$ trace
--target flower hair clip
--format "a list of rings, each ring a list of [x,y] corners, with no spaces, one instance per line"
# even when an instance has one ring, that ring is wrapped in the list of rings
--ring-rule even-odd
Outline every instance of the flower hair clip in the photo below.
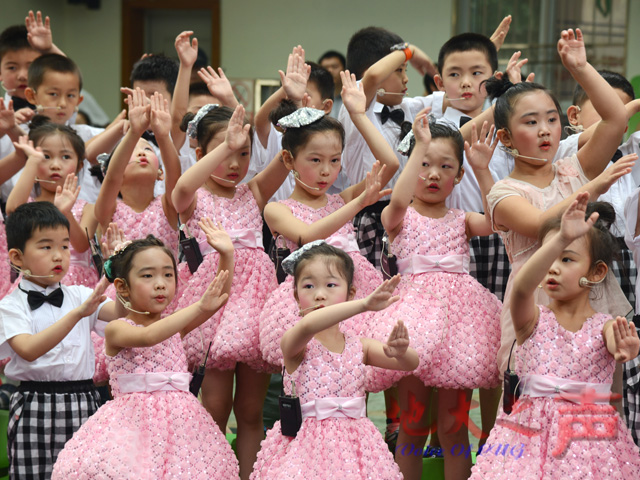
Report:
[[[310,249],[315,247],[326,243],[325,240],[316,240],[311,242],[304,245],[292,253],[283,260],[281,265],[284,271],[288,274],[293,275],[296,266],[301,256]]]
[[[127,240],[125,241],[120,243],[115,246],[114,251],[114,255],[118,255],[124,252],[124,251],[132,242],[131,240]]]
[[[187,133],[188,136],[195,139],[197,136],[197,128],[199,123],[202,119],[205,116],[211,111],[219,107],[219,104],[207,104],[202,107],[199,110],[192,120],[188,122]]]
[[[288,128],[298,128],[312,124],[325,116],[324,111],[313,108],[303,107],[288,115],[280,119],[277,124],[281,128],[286,130]]]

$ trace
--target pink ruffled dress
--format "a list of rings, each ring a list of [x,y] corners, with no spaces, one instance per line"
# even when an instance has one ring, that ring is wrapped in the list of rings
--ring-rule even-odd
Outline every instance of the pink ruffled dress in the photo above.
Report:
[[[303,361],[292,375],[286,374],[284,378],[285,391],[291,394],[291,381],[295,382],[295,390],[300,399],[304,418],[300,429],[295,438],[282,435],[280,421],[276,422],[263,441],[251,476],[251,480],[274,479],[290,479],[321,480],[339,478],[345,480],[386,479],[401,479],[402,475],[379,431],[366,416],[362,343],[358,338],[345,335],[345,348],[341,354],[331,352],[314,338],[307,345]]]
[[[274,267],[263,247],[262,238],[262,219],[260,211],[251,191],[246,184],[238,185],[233,198],[214,197],[205,188],[197,191],[197,204],[194,212],[187,224],[191,234],[198,240],[204,259],[195,274],[187,275],[182,267],[181,278],[188,278],[183,294],[178,303],[178,308],[184,308],[198,301],[214,277],[217,270],[220,255],[207,244],[206,237],[197,224],[201,218],[207,217],[222,225],[232,239],[235,249],[234,255],[235,263],[230,295],[226,304],[214,316],[184,337],[183,342],[190,366],[203,361],[209,342],[213,342],[206,367],[221,370],[233,370],[238,362],[248,364],[253,370],[264,371],[267,367],[259,350],[258,329],[258,320],[268,293],[276,289],[277,283]]]
[[[494,387],[501,383],[494,359],[500,342],[500,301],[469,274],[469,244],[466,237],[465,211],[450,209],[443,218],[425,217],[409,207],[404,218],[402,228],[394,240],[391,249],[397,258],[398,269],[402,276],[398,289],[402,300],[375,314],[372,337],[385,342],[397,320],[403,320],[409,331],[411,345],[419,353],[420,365],[412,372],[402,372],[371,367],[367,369],[367,390],[372,391],[385,390],[406,375],[415,375],[427,386],[456,389],[466,389]]]
[[[196,398],[188,390],[190,376],[180,338],[179,334],[148,348],[125,348],[107,361],[114,400],[106,403],[77,431],[61,452],[53,469],[52,479],[114,479],[133,478],[142,480],[173,479],[238,479],[239,467],[233,451],[218,427]],[[127,323],[136,326],[131,320],[124,319]]]
[[[83,285],[93,289],[99,280],[97,272],[92,259],[90,248],[81,253],[75,251],[72,247],[69,270],[61,282],[66,285]],[[71,211],[73,216],[79,224],[81,221],[84,208],[87,205],[86,201],[77,199]]]
[[[272,372],[280,371],[283,364],[283,358],[280,346],[280,342],[284,332],[296,324],[299,319],[299,308],[294,296],[293,276],[288,275],[286,279],[271,293],[266,302],[260,318],[260,347],[266,361],[273,365]],[[382,283],[382,276],[365,257],[361,255],[356,239],[354,226],[349,221],[325,241],[331,245],[347,252],[354,261],[354,285],[356,289],[355,299],[364,298]],[[327,204],[323,207],[316,209],[291,199],[280,202],[287,206],[295,217],[305,223],[310,224],[322,219],[345,205],[344,201],[340,195],[327,195]],[[363,314],[353,317],[341,323],[341,329],[346,333],[357,337],[368,336],[370,314]],[[292,252],[298,249],[297,239],[285,239],[287,246]]]
[[[501,410],[485,446],[485,452],[477,457],[477,462],[472,471],[471,480],[491,479],[582,480],[586,479],[615,480],[640,478],[640,455],[624,422],[608,402],[615,364],[604,343],[602,332],[603,326],[611,317],[600,312],[586,320],[579,332],[569,332],[557,322],[554,312],[540,305],[540,314],[537,325],[529,338],[514,351],[516,369],[525,390],[509,416]],[[599,391],[601,404],[592,404],[584,394],[590,391],[593,396]]]

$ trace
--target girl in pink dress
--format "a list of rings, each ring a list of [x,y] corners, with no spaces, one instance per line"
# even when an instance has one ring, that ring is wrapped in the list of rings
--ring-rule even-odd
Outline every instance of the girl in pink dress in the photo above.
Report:
[[[320,240],[306,244],[285,260],[285,268],[294,276],[297,311],[303,317],[282,336],[282,349],[286,371],[283,381],[286,393],[291,395],[293,386],[301,404],[302,423],[295,437],[282,435],[280,420],[267,434],[252,473],[251,479],[323,479],[334,478],[360,480],[372,478],[388,480],[403,478],[381,435],[366,415],[364,380],[364,365],[411,371],[419,364],[417,354],[409,345],[408,331],[399,320],[385,344],[371,339],[351,336],[340,329],[340,322],[368,311],[381,311],[399,299],[392,294],[399,281],[398,276],[384,282],[364,299],[355,300],[354,265],[350,255]]]
[[[52,479],[92,479],[113,478],[160,479],[238,479],[238,464],[232,450],[221,431],[189,389],[191,377],[180,338],[205,321],[222,306],[227,299],[233,270],[233,245],[225,232],[208,223],[203,225],[210,243],[220,254],[220,271],[199,300],[188,307],[166,317],[162,315],[176,293],[177,269],[172,252],[153,236],[123,244],[105,265],[105,274],[114,282],[119,299],[129,311],[127,317],[112,322],[105,328],[109,375],[114,400],[106,403],[77,431],[59,455],[53,471]]]
[[[382,222],[388,234],[392,252],[396,255],[398,270],[402,277],[399,288],[402,301],[388,309],[376,314],[372,336],[379,340],[387,337],[398,317],[405,321],[420,359],[420,365],[414,372],[395,372],[390,370],[374,369],[368,372],[368,388],[376,392],[398,383],[398,397],[401,410],[398,445],[411,445],[418,450],[422,448],[430,432],[430,418],[436,418],[435,424],[445,457],[445,473],[448,478],[462,478],[469,475],[471,460],[449,454],[450,449],[457,444],[468,446],[468,430],[465,424],[457,425],[453,412],[460,407],[463,413],[467,410],[473,388],[492,388],[499,384],[499,376],[494,360],[499,344],[499,329],[500,301],[469,274],[469,239],[474,236],[491,234],[490,220],[482,214],[464,212],[446,207],[447,199],[464,174],[462,164],[464,148],[480,184],[490,185],[494,182],[487,168],[496,144],[491,142],[492,133],[485,122],[478,141],[474,125],[472,147],[465,146],[459,130],[443,124],[428,123],[426,115],[418,115],[413,126],[415,145],[393,191],[389,205],[382,211]],[[405,454],[405,448],[396,450],[396,459],[405,478],[420,478],[423,458]],[[432,387],[437,387],[438,409],[429,416]]]
[[[355,77],[347,71],[343,73],[343,103],[374,154],[380,160],[363,181],[335,195],[326,193],[340,173],[344,134],[343,126],[320,110],[303,108],[279,120],[279,125],[285,129],[282,139],[284,165],[294,174],[296,185],[290,198],[281,202],[272,202],[265,209],[265,219],[275,237],[282,236],[291,251],[313,240],[324,239],[330,244],[347,252],[352,258],[356,267],[355,274],[356,298],[363,298],[374,290],[382,279],[381,275],[359,251],[352,220],[357,213],[390,193],[390,189],[381,190],[393,176],[399,165],[397,158],[382,135],[365,115],[366,99],[362,89],[356,85]],[[280,347],[282,335],[298,321],[295,306],[293,278],[289,276],[268,298],[260,319],[260,346],[265,359],[278,371],[282,365],[282,353]],[[368,315],[345,320],[343,328],[352,335],[360,336],[368,333]]]
[[[202,403],[224,431],[233,406],[238,426],[237,447],[241,478],[248,478],[263,435],[262,409],[269,379],[259,348],[258,337],[258,318],[267,294],[277,287],[274,267],[263,247],[261,213],[266,203],[279,187],[288,173],[277,156],[266,169],[246,183],[240,184],[248,171],[251,147],[250,126],[244,124],[244,108],[239,105],[235,110],[208,104],[194,116],[188,113],[183,124],[189,121],[187,132],[199,142],[196,151],[198,161],[181,176],[173,193],[173,201],[190,234],[194,236],[204,257],[195,274],[191,275],[184,263],[181,278],[185,286],[177,307],[189,306],[207,287],[218,264],[219,255],[207,246],[204,234],[198,226],[198,221],[205,216],[220,224],[231,236],[235,249],[235,269],[229,300],[223,309],[183,339],[189,365],[194,365],[203,361],[210,342],[212,342],[202,389]],[[236,389],[233,397],[234,375]]]
[[[488,451],[478,456],[471,479],[576,479],[595,478],[605,480],[638,478],[640,474],[640,455],[624,422],[609,403],[615,362],[623,363],[637,356],[640,344],[635,327],[624,318],[596,312],[590,303],[591,289],[605,278],[614,253],[619,247],[608,229],[615,220],[614,208],[605,203],[588,205],[589,193],[579,193],[561,218],[544,222],[539,235],[541,246],[522,267],[513,281],[510,307],[518,346],[515,352],[517,372],[522,393],[509,415],[501,412],[485,446]],[[551,300],[548,306],[535,305],[535,293],[541,286]]]

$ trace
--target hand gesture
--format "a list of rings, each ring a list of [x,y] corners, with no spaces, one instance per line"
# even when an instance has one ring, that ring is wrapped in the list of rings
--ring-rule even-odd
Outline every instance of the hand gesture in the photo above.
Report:
[[[363,208],[373,204],[380,200],[382,197],[391,193],[391,189],[387,189],[381,190],[383,186],[382,181],[383,174],[386,168],[386,164],[380,167],[380,162],[376,161],[373,166],[371,171],[367,173],[365,181],[365,186],[364,190],[359,197],[360,204]]]
[[[102,243],[101,247],[103,256],[105,258],[112,256],[115,252],[115,247],[127,241],[127,239],[123,230],[119,229],[117,223],[111,222],[108,227],[106,231],[105,236],[106,241]]]
[[[179,58],[180,64],[188,68],[192,68],[196,61],[198,52],[198,43],[197,38],[190,39],[190,36],[193,35],[193,31],[184,31],[176,37],[175,44],[175,48]]]
[[[245,110],[243,106],[239,104],[236,108],[228,124],[225,141],[230,149],[233,151],[237,151],[247,144],[250,127],[249,124],[244,125],[244,120]]]
[[[49,17],[47,16],[43,23],[41,11],[37,11],[36,15],[30,10],[28,15],[25,19],[25,23],[27,30],[27,38],[30,45],[36,50],[43,53],[48,52],[52,47],[53,43]]]
[[[495,44],[496,50],[499,51],[503,44],[510,27],[512,21],[512,17],[513,16],[509,15],[504,17],[490,38],[491,42]]]
[[[297,103],[301,101],[303,96],[306,91],[307,83],[311,71],[311,67],[305,63],[303,55],[302,56],[297,52],[289,55],[286,73],[279,70],[279,72],[283,88],[288,98]],[[303,51],[300,46],[299,49]]]
[[[585,220],[586,210],[590,195],[587,191],[578,194],[576,199],[567,209],[562,215],[560,233],[562,239],[569,243],[586,234],[594,224],[599,215],[597,212],[592,213],[589,218]]]
[[[399,320],[390,334],[387,341],[383,346],[383,350],[387,357],[392,358],[402,357],[406,352],[410,344],[408,329],[401,320]]]
[[[522,82],[522,75],[521,71],[523,66],[529,62],[527,58],[520,60],[521,55],[521,51],[516,51],[511,57],[508,63],[505,71],[511,83],[516,84]]]
[[[430,144],[431,138],[431,134],[429,124],[429,119],[428,114],[430,111],[430,106],[428,108],[418,114],[414,120],[412,128],[415,137],[416,145],[419,143],[426,145]]]
[[[34,147],[33,141],[29,140],[27,135],[19,137],[19,142],[12,142],[17,151],[21,152],[26,156],[28,160],[36,161],[37,162],[44,161],[45,157],[40,147]]]
[[[224,270],[217,274],[213,281],[211,282],[199,301],[201,310],[207,312],[216,312],[221,306],[225,304],[228,298],[228,293],[222,293],[225,284],[228,278],[228,271]]]
[[[18,125],[26,124],[36,115],[36,111],[28,107],[25,107],[20,109],[15,112],[15,123]]]
[[[15,113],[13,107],[13,101],[9,100],[6,107],[4,101],[1,97],[0,100],[0,136],[3,136],[16,126]]]
[[[130,105],[129,96],[133,96],[133,95],[135,91],[133,88],[127,87],[120,87],[120,92],[127,96],[128,97],[124,99],[125,104]],[[146,93],[145,96],[145,100],[147,104],[150,104],[150,100],[146,97]]]
[[[339,72],[342,83],[342,100],[350,115],[365,114],[367,106],[366,103],[366,97],[364,93],[362,83],[357,84],[355,74],[352,74],[347,70]]]
[[[234,108],[238,103],[233,91],[231,84],[223,72],[222,68],[218,68],[218,73],[209,65],[207,69],[203,68],[198,71],[198,75],[202,81],[206,84],[211,95],[218,99],[223,105]]]
[[[570,29],[561,31],[561,37],[557,44],[558,52],[561,58],[563,65],[570,71],[584,67],[587,63],[587,59],[585,46],[582,33],[580,29],[575,29],[575,35],[573,29]]]
[[[386,280],[380,285],[369,295],[363,300],[366,311],[379,311],[386,308],[400,299],[398,295],[393,296],[393,293],[400,281],[400,275],[396,275],[388,280]]]
[[[207,237],[207,241],[209,245],[221,254],[228,254],[233,255],[234,247],[230,237],[220,224],[217,224],[207,217],[203,217],[198,223],[198,224]]]
[[[77,308],[77,312],[79,313],[82,318],[92,315],[96,311],[100,304],[106,300],[104,293],[109,285],[110,284],[106,277],[103,277],[97,284],[94,290],[88,298]]]
[[[65,180],[63,186],[57,185],[53,204],[66,216],[71,213],[71,209],[75,203],[78,197],[81,188],[78,185],[78,178],[74,173],[70,173]]]
[[[616,348],[614,356],[615,360],[620,363],[623,363],[633,359],[637,356],[640,349],[640,340],[634,324],[627,321],[625,317],[618,316],[612,324]]]
[[[621,177],[631,172],[632,167],[635,165],[635,161],[638,159],[638,155],[634,153],[624,156],[607,168],[597,177],[593,181],[595,185],[595,194],[598,196],[606,193],[613,184]]]
[[[156,137],[168,137],[171,129],[171,115],[168,102],[161,93],[155,92],[151,98],[150,111],[150,126]]]
[[[127,102],[129,106],[129,114],[128,114],[131,131],[138,135],[142,135],[143,132],[146,131],[149,126],[150,118],[150,104],[147,100],[145,92],[139,88],[136,88],[131,95],[128,95]]]
[[[477,133],[477,127],[474,123],[472,126],[472,145],[465,141],[464,147],[467,160],[473,169],[475,171],[488,169],[491,159],[498,142],[497,136],[494,136],[495,130],[494,124],[489,128],[488,122],[484,121],[479,139]]]

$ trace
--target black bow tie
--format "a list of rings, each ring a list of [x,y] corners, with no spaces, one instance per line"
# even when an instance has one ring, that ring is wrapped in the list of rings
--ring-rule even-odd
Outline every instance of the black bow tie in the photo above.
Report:
[[[60,287],[50,293],[51,294],[46,295],[41,292],[33,290],[26,291],[19,286],[20,290],[27,294],[27,299],[31,310],[35,310],[42,306],[46,302],[52,305],[57,307],[61,307],[64,299],[64,293]]]
[[[389,118],[397,124],[401,125],[405,118],[404,113],[401,109],[390,110],[387,106],[384,106],[381,112],[381,123],[384,124]]]
[[[472,118],[468,116],[462,115],[460,118],[459,123],[459,127],[461,127],[472,119]]]

